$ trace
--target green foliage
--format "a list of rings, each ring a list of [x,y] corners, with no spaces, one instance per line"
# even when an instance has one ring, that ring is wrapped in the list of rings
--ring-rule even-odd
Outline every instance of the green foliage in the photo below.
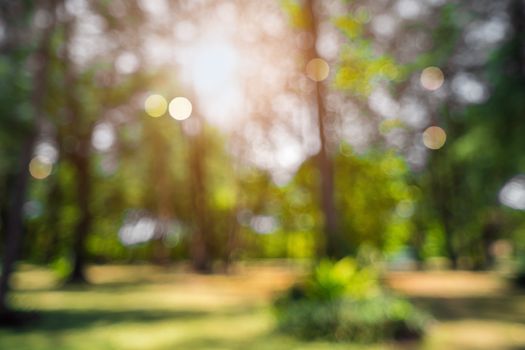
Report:
[[[378,285],[377,276],[374,270],[370,268],[359,268],[356,262],[349,258],[344,258],[334,263],[328,260],[321,261],[314,269],[312,276],[306,281],[305,288],[306,296],[308,299],[321,301],[336,300],[346,296],[356,299],[362,299],[377,291]]]
[[[425,328],[429,321],[428,316],[418,310],[410,303],[403,299],[385,296],[378,296],[373,298],[361,300],[352,300],[346,299],[341,301],[321,302],[305,300],[293,302],[285,306],[279,304],[279,322],[281,330],[300,338],[309,339],[315,339],[320,338],[338,341],[347,341],[363,343],[369,343],[395,339],[416,338],[422,336]]]
[[[411,217],[417,202],[417,196],[418,190],[408,182],[408,168],[404,159],[393,152],[371,152],[361,155],[345,152],[336,159],[336,199],[341,212],[341,224],[345,241],[350,251],[357,252],[357,248],[365,242],[379,249],[390,252],[398,249],[409,241],[413,231]]]
[[[78,175],[72,159],[77,153],[84,153],[90,164],[87,176],[93,192],[89,205],[92,221],[87,242],[90,257],[99,261],[150,258],[154,250],[151,244],[131,249],[122,245],[117,234],[127,210],[142,209],[154,216],[168,216],[191,231],[199,222],[192,201],[197,190],[191,188],[192,175],[188,160],[194,149],[196,138],[183,130],[191,121],[179,123],[168,117],[146,118],[141,104],[144,96],[153,92],[171,96],[186,94],[175,70],[148,64],[142,46],[152,32],[144,10],[132,2],[121,6],[125,17],[116,14],[110,1],[89,3],[90,11],[103,19],[101,29],[108,38],[115,40],[113,49],[83,65],[77,65],[66,53],[72,51],[67,21],[58,20],[54,25],[43,62],[47,70],[41,110],[42,124],[40,134],[56,145],[59,158],[49,178],[41,181],[32,180],[27,201],[42,208],[37,215],[26,215],[27,240],[24,244],[24,253],[31,261],[48,262],[69,254],[82,211],[77,204]],[[509,39],[489,56],[479,75],[489,83],[490,97],[481,104],[469,106],[453,103],[432,114],[440,118],[447,133],[447,144],[440,150],[429,154],[427,167],[419,173],[412,173],[402,155],[379,148],[357,155],[348,144],[340,144],[340,154],[330,154],[334,163],[335,201],[343,250],[355,254],[364,243],[389,254],[406,245],[417,245],[418,254],[424,258],[451,255],[451,250],[481,261],[484,228],[503,223],[495,236],[512,239],[518,250],[523,250],[523,216],[514,216],[497,204],[497,192],[510,177],[525,171],[523,111],[525,107],[523,75],[512,73],[521,36],[509,30]],[[201,120],[202,139],[206,139],[201,159],[206,176],[203,182],[204,204],[210,225],[208,238],[212,259],[222,259],[234,246],[239,258],[270,257],[312,258],[321,250],[323,219],[319,197],[320,176],[314,155],[304,162],[288,183],[276,185],[267,170],[252,168],[230,150],[231,142],[241,142]],[[401,22],[391,43],[379,43],[371,34],[372,13],[385,11],[362,1],[348,1],[344,12],[331,19],[310,1],[281,0],[281,8],[288,14],[302,44],[290,48],[290,59],[298,64],[296,74],[304,74],[304,61],[314,48],[306,38],[317,40],[313,27],[321,28],[328,19],[346,39],[336,62],[331,61],[333,85],[320,83],[327,107],[325,132],[330,146],[340,141],[334,130],[345,113],[330,99],[342,91],[347,93],[343,103],[355,104],[357,112],[374,117],[364,98],[379,84],[403,80],[409,70],[390,49],[408,33],[427,33],[433,50],[418,56],[409,68],[415,70],[430,65],[441,65],[450,87],[457,69],[449,58],[451,54],[461,56],[465,12],[460,3],[434,7],[436,18],[431,23]],[[33,28],[14,45],[7,45],[0,59],[0,161],[0,197],[4,216],[9,204],[8,194],[14,178],[28,165],[19,164],[21,148],[35,126],[32,90],[35,85],[35,51],[43,29],[32,24],[36,2],[26,0],[27,9],[20,18],[6,18],[6,38],[25,28]],[[347,291],[346,279],[372,279],[355,266],[332,269],[321,262],[308,298],[319,298],[326,293],[337,299],[340,293],[358,298],[359,291]],[[97,123],[110,123],[115,131],[115,142],[108,151],[94,150],[90,144],[90,136]],[[411,130],[398,119],[376,121],[379,136],[402,127],[410,145],[420,144],[420,130]],[[135,53],[140,66],[134,73],[122,74],[116,69],[119,55]],[[250,217],[269,216],[277,223],[273,232],[259,233],[250,224]],[[172,257],[191,257],[190,234],[183,237],[176,250],[166,247]],[[403,105],[404,92],[413,88],[411,80],[400,86],[391,85],[393,97]],[[312,102],[303,88],[291,87],[299,99]],[[245,223],[237,219],[247,212]],[[70,110],[72,99],[78,110]],[[88,145],[80,152],[79,144]]]
[[[337,262],[324,261],[320,262],[302,284],[294,285],[287,293],[276,300],[275,306],[280,329],[295,336],[308,339],[321,338],[342,341],[365,342],[376,342],[389,339],[400,339],[410,337],[420,337],[431,318],[417,309],[408,301],[391,295],[381,290],[375,271],[369,267],[359,267],[355,261],[348,257]]]
[[[364,243],[380,251],[393,252],[410,243],[414,232],[412,215],[418,202],[419,189],[409,183],[409,170],[403,158],[393,152],[386,153],[379,151],[358,155],[352,152],[348,145],[341,144],[341,154],[335,158],[335,196],[337,207],[340,213],[340,223],[343,248],[350,253],[356,253]],[[322,217],[318,203],[317,184],[319,174],[313,159],[305,162],[290,182],[283,186],[276,186],[263,176],[259,178],[253,175],[240,179],[239,196],[239,206],[252,210],[252,214],[273,216],[279,223],[279,228],[270,234],[260,235],[250,229],[247,223],[242,230],[251,244],[247,248],[254,248],[246,256],[313,258],[316,254],[315,246],[321,236]]]
[[[342,50],[340,60],[340,66],[336,74],[334,83],[336,88],[342,90],[347,91],[360,96],[367,96],[378,81],[382,80],[386,81],[397,80],[403,75],[400,67],[396,65],[393,59],[387,56],[378,56],[374,55],[368,45],[364,44],[360,46],[347,46]]]
[[[339,59],[339,66],[336,73],[334,82],[335,88],[360,96],[367,96],[371,92],[373,87],[380,81],[399,81],[403,76],[403,68],[395,62],[394,58],[387,55],[380,55],[374,52],[371,45],[371,41],[363,35],[365,29],[365,25],[369,20],[369,14],[365,11],[360,9],[343,16],[338,17],[333,20],[334,25],[345,35],[348,40],[346,44],[342,47]]]
[[[52,269],[60,280],[64,280],[65,279],[69,276],[72,270],[72,266],[70,260],[65,256],[60,256],[50,264],[51,269]]]
[[[425,234],[425,239],[420,252],[424,258],[437,257],[446,256],[445,243],[445,237],[443,228],[436,221],[434,224],[428,224],[428,228]]]

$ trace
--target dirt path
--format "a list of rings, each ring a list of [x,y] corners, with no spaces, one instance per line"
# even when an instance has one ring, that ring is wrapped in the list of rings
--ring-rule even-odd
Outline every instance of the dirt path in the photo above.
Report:
[[[459,272],[448,272],[419,272],[393,273],[388,276],[387,281],[393,289],[409,297],[420,306],[432,312],[437,320],[424,344],[423,349],[487,349],[510,350],[525,349],[525,295],[509,287],[507,281],[494,273]]]

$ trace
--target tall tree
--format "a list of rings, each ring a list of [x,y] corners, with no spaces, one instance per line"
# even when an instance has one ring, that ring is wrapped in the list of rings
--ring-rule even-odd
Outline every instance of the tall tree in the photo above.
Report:
[[[7,295],[9,291],[9,280],[14,268],[21,247],[24,228],[23,223],[23,208],[26,198],[29,176],[29,167],[37,137],[45,114],[44,104],[46,95],[44,93],[48,80],[48,64],[50,52],[50,42],[55,26],[55,1],[41,1],[37,9],[48,13],[50,17],[50,22],[40,34],[40,40],[38,46],[30,57],[35,63],[35,68],[32,74],[32,84],[31,103],[33,112],[32,123],[28,128],[23,139],[18,161],[14,164],[17,174],[11,180],[5,229],[5,241],[2,271],[0,278],[0,318],[9,318],[9,307],[7,301]],[[8,39],[13,46],[7,49],[18,49],[16,45],[29,45],[21,40],[23,31],[28,29],[16,22],[27,10],[23,4],[11,3],[4,3],[1,8],[5,23],[7,23],[7,35],[12,36]]]
[[[342,248],[338,223],[338,218],[335,205],[334,190],[334,167],[327,140],[326,128],[327,120],[327,115],[325,105],[325,87],[323,81],[314,81],[315,87],[313,99],[316,107],[316,111],[318,130],[318,135],[320,142],[320,148],[317,158],[317,165],[319,170],[320,182],[319,186],[320,198],[320,205],[323,215],[324,246],[322,250],[321,255],[334,258],[338,258],[344,255]],[[315,10],[314,0],[308,0],[306,7],[306,18],[309,25],[309,31],[313,39],[313,43],[306,56],[308,61],[319,58],[319,53],[317,52],[318,42],[318,26],[321,21],[320,15]]]
[[[66,11],[68,17],[64,25],[64,53],[63,60],[66,116],[65,117],[69,132],[75,141],[74,147],[70,148],[66,156],[75,170],[75,185],[76,201],[79,212],[79,217],[74,231],[72,252],[73,254],[72,271],[68,279],[71,283],[86,282],[85,270],[86,258],[86,240],[92,224],[92,216],[90,207],[91,185],[91,134],[95,123],[89,120],[85,110],[81,108],[79,76],[71,55],[71,45],[74,35],[76,16]]]

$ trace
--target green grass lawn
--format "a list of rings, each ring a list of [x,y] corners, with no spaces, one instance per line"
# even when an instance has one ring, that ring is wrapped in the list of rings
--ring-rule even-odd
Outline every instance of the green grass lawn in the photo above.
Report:
[[[164,268],[148,266],[93,266],[88,273],[93,285],[86,287],[59,287],[51,272],[45,269],[25,266],[20,269],[14,280],[16,288],[12,301],[22,309],[38,311],[40,320],[29,326],[19,330],[0,329],[0,349],[54,349],[266,349],[270,350],[291,349],[469,349],[525,349],[525,297],[507,290],[496,276],[488,274],[456,273],[416,273],[394,274],[388,279],[394,288],[408,295],[437,316],[438,320],[422,343],[402,344],[382,344],[363,346],[322,342],[304,342],[275,332],[270,304],[273,294],[287,286],[297,277],[297,271],[271,266],[244,267],[234,274],[202,276],[184,272],[182,268]]]

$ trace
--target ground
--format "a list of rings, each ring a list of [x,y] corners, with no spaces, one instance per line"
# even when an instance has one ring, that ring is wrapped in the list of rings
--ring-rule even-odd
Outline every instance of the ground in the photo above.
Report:
[[[455,272],[409,272],[388,274],[387,282],[392,288],[408,296],[421,306],[432,312],[437,318],[423,343],[382,344],[363,346],[322,342],[303,342],[275,332],[270,302],[273,295],[293,282],[298,274],[298,269],[283,266],[257,264],[257,266],[240,266],[233,275],[197,275],[186,272],[183,267],[125,266],[97,266],[89,268],[88,275],[93,284],[88,287],[59,287],[53,275],[48,269],[22,265],[14,280],[16,290],[12,301],[21,308],[38,312],[40,320],[30,326],[18,330],[0,329],[0,349],[34,350],[45,349],[189,349],[193,350],[216,349],[246,349],[275,350],[304,349],[309,350],[336,349],[467,349],[516,350],[525,348],[525,296],[509,288],[500,276],[489,273]]]

